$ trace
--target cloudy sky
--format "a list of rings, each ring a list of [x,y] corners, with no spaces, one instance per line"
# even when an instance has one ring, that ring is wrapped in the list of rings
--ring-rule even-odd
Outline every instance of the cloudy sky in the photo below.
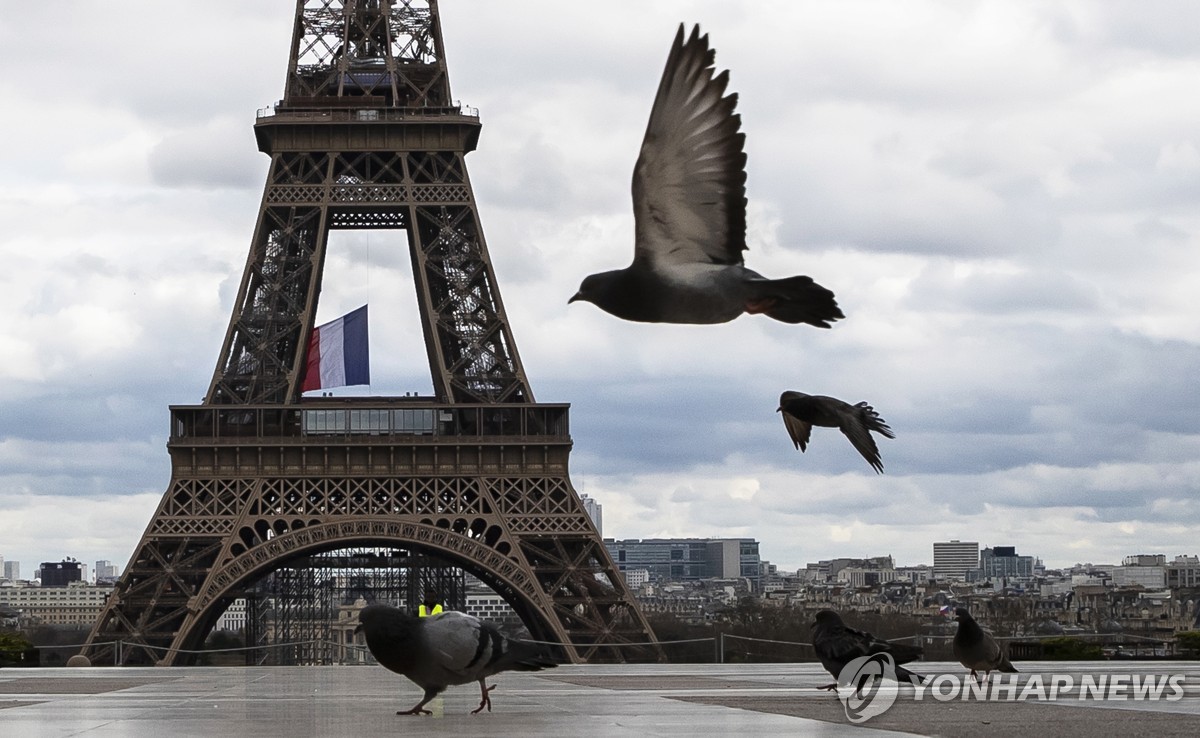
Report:
[[[821,558],[893,554],[900,565],[932,561],[932,541],[955,538],[1011,546],[1057,567],[1145,552],[1200,554],[1200,273],[1199,6],[1191,2],[920,2],[624,0],[585,4],[532,0],[443,0],[444,33],[454,96],[480,111],[485,128],[468,167],[517,344],[539,401],[572,403],[573,484],[603,504],[606,537],[755,536],[765,558],[790,569]],[[281,97],[294,9],[291,0],[214,0],[201,6],[138,0],[108,4],[32,2],[0,18],[0,219],[0,555],[32,566],[65,556],[125,564],[168,483],[167,405],[197,403],[208,387],[249,245],[268,162],[253,144],[254,112]],[[680,21],[702,24],[737,92],[748,148],[749,266],[770,276],[808,274],[835,291],[848,318],[827,331],[747,316],[721,326],[653,326],[621,322],[590,305],[565,303],[584,274],[626,265],[631,257],[630,175],[669,44]],[[331,244],[321,321],[366,302],[372,306],[373,395],[431,389],[400,234],[338,234]],[[807,453],[795,452],[774,409],[785,388],[871,402],[898,435],[879,441],[887,473],[877,477],[835,429],[817,429]]]

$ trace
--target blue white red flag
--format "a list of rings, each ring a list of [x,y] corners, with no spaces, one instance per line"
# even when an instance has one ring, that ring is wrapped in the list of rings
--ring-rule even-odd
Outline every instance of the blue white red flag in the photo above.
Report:
[[[307,354],[305,371],[301,390],[306,391],[343,386],[370,384],[367,315],[367,306],[365,305],[347,314],[315,328],[310,336]]]

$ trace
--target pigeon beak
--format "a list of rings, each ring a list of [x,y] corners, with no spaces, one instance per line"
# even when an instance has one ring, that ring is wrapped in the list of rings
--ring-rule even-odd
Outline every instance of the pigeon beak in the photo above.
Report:
[[[776,412],[781,412],[783,408],[782,406],[781,406],[776,409]]]
[[[356,635],[362,632],[363,628],[362,624],[361,623],[355,627],[354,632]]]
[[[572,303],[583,298],[580,292],[576,292],[568,301],[568,304]]]

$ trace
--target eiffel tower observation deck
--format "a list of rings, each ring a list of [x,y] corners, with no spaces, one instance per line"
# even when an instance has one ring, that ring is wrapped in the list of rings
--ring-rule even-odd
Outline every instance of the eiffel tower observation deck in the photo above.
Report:
[[[304,556],[356,546],[397,547],[436,557],[477,577],[509,601],[535,639],[556,644],[561,657],[572,661],[654,659],[662,653],[569,480],[569,405],[535,402],[505,313],[464,160],[481,137],[479,116],[452,101],[436,0],[297,0],[285,95],[272,109],[261,111],[254,127],[259,148],[271,161],[247,262],[204,404],[170,407],[171,482],[83,651],[95,663],[187,665],[229,603],[254,583]],[[314,397],[303,393],[330,231],[349,228],[405,231],[433,390],[429,397]]]

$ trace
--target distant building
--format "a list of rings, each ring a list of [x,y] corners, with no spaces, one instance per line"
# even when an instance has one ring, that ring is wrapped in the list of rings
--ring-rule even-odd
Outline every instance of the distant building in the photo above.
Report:
[[[963,542],[956,540],[945,542],[933,542],[933,567],[935,576],[940,579],[965,580],[969,571],[974,569],[978,569],[980,560],[978,542]]]
[[[876,586],[897,580],[895,569],[884,569],[853,567],[844,567],[838,570],[837,581],[852,587],[859,588],[869,586]]]
[[[218,619],[213,630],[223,630],[235,632],[245,630],[247,623],[247,602],[245,598],[237,598],[229,605],[225,611]],[[97,562],[99,568],[99,562]]]
[[[484,620],[500,624],[507,624],[515,626],[521,625],[521,621],[518,615],[503,597],[491,590],[482,588],[474,591],[468,591],[466,595],[465,611],[469,614]]]
[[[95,575],[97,583],[114,582],[118,579],[118,567],[108,560],[99,560],[95,562]]]
[[[1193,556],[1176,556],[1173,562],[1167,565],[1167,585],[1172,588],[1185,587],[1200,587],[1200,558]]]
[[[16,561],[3,561],[3,578],[16,582],[20,579],[20,562]]]
[[[1137,555],[1126,556],[1123,560],[1122,566],[1166,566],[1166,558],[1165,554],[1135,554]]]
[[[884,583],[896,580],[898,577],[893,557],[889,555],[863,558],[854,558],[844,557],[807,564],[805,568],[798,571],[798,577],[802,580],[815,583],[834,582],[849,583],[853,586],[865,586],[862,582]],[[843,571],[848,570],[855,573],[843,575]]]
[[[682,538],[678,539],[605,539],[604,543],[619,570],[623,572],[635,569],[645,569],[655,581],[677,582],[694,581],[710,578],[743,578],[749,580],[756,591],[761,585],[761,560],[758,541],[751,538],[721,539]]]
[[[582,494],[580,498],[586,512],[602,539],[603,536],[602,511],[602,505],[586,494]]]
[[[982,579],[989,580],[1007,579],[1018,580],[1030,580],[1034,577],[1036,560],[1031,556],[1018,556],[1014,547],[1010,546],[985,547],[980,554],[979,568]]]
[[[1120,587],[1138,585],[1146,589],[1153,590],[1166,588],[1168,576],[1165,561],[1165,556],[1132,556],[1125,559],[1125,564],[1112,568],[1111,582],[1114,587]],[[1149,563],[1136,563],[1143,561]]]
[[[107,585],[90,585],[77,580],[69,584],[54,586],[17,586],[0,588],[0,603],[21,612],[22,623],[66,626],[94,625],[114,587]]]
[[[78,561],[68,559],[60,562],[43,562],[39,570],[42,587],[64,587],[73,582],[83,582],[84,569]]]
[[[648,583],[650,579],[650,572],[645,569],[633,569],[621,572],[621,576],[623,577],[628,588],[635,591]]]
[[[896,580],[899,581],[917,583],[931,580],[935,578],[934,575],[933,567],[927,564],[920,564],[920,565],[896,567]]]

